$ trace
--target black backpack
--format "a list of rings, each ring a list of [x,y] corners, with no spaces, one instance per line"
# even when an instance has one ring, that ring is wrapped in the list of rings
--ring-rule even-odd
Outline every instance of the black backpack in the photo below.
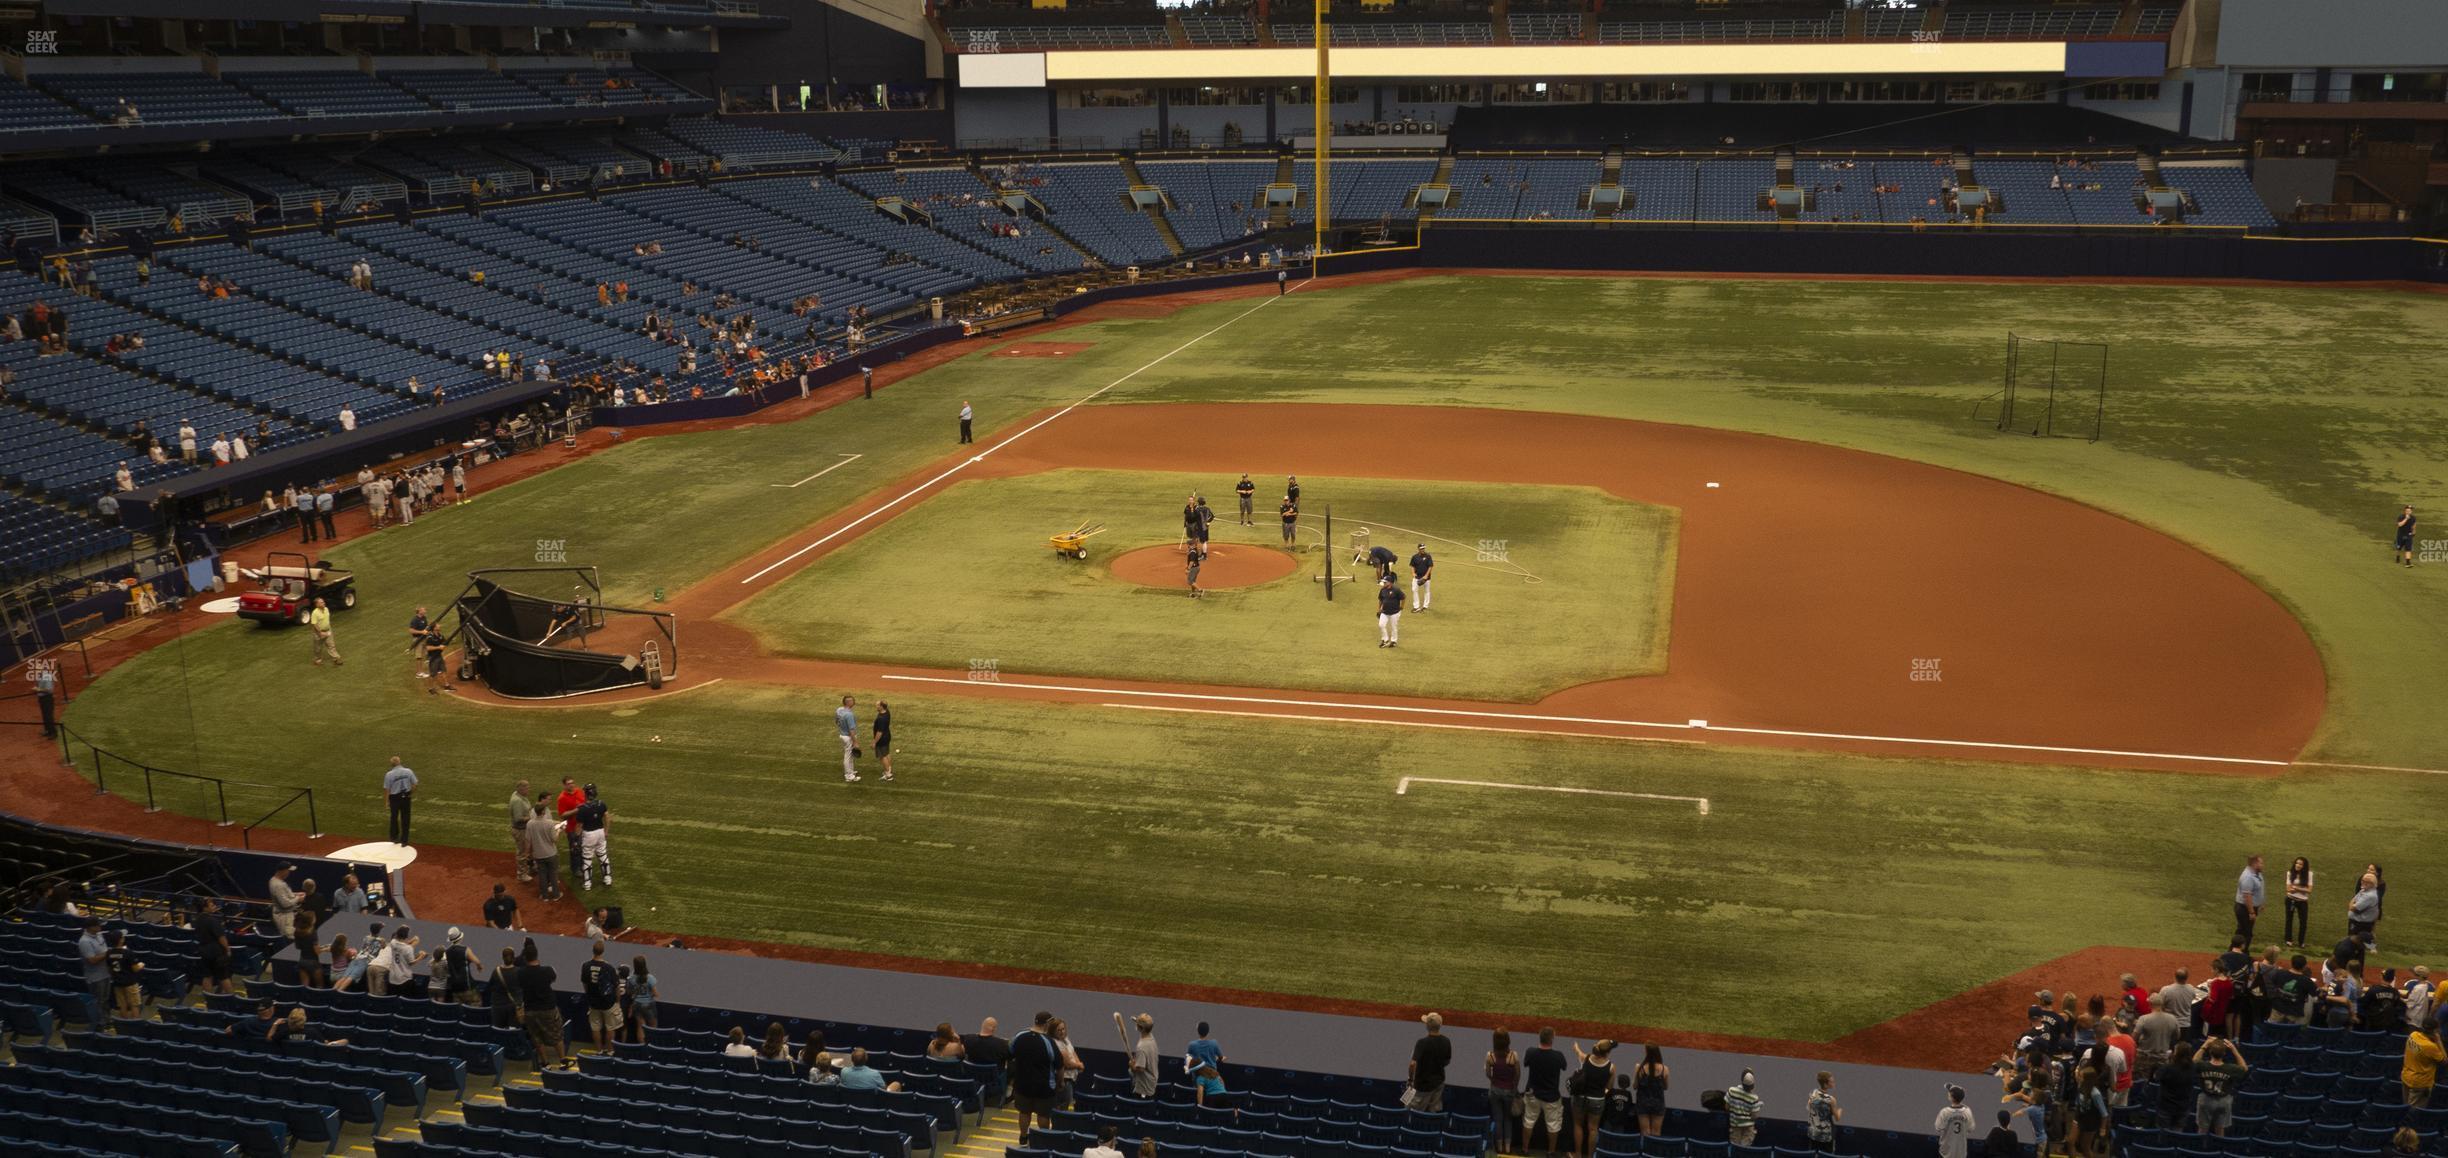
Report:
[[[470,972],[470,954],[464,945],[452,945],[445,950],[446,992],[455,993],[473,988]]]

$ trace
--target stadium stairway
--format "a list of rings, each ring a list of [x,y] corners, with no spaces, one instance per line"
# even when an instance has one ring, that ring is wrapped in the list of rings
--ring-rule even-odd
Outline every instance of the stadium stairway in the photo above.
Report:
[[[1005,1158],[1006,1150],[1023,1146],[1017,1111],[1010,1108],[999,1108],[988,1114],[983,1123],[969,1130],[960,1142],[946,1146],[943,1158]]]
[[[1158,234],[1175,256],[1185,253],[1188,249],[1166,215],[1170,197],[1160,191],[1157,203],[1142,210],[1148,215]],[[1128,188],[1133,192],[1154,187],[1140,172],[1134,159],[1128,156],[1116,158]]]

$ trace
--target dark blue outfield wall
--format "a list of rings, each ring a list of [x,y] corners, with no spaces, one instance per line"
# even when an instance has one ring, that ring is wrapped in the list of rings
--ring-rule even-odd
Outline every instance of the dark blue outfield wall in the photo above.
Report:
[[[1423,230],[1417,264],[1428,267],[1993,277],[2238,278],[2286,281],[2421,281],[2448,286],[2448,244],[2402,237],[2300,238],[2140,229],[2107,233],[1941,228],[1919,233],[1906,230],[1745,229],[1437,226]],[[1349,270],[1329,258],[1329,273]]]

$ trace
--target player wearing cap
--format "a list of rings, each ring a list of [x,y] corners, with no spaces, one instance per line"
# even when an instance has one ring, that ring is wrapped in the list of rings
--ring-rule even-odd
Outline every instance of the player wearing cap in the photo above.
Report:
[[[1390,648],[1398,646],[1399,630],[1399,620],[1404,604],[1404,597],[1390,574],[1382,575],[1378,595],[1379,612],[1377,619],[1381,637],[1380,648]]]
[[[1203,543],[1195,541],[1188,545],[1186,552],[1186,578],[1190,596],[1195,599],[1203,597],[1203,593],[1198,584],[1199,573],[1208,553]]]
[[[1382,546],[1373,546],[1363,551],[1355,553],[1353,563],[1365,563],[1376,568],[1381,582],[1390,583],[1393,577],[1393,567],[1399,558],[1389,548]]]
[[[1279,517],[1281,521],[1282,540],[1288,547],[1295,544],[1295,530],[1299,515],[1297,502],[1288,496],[1279,506]]]
[[[583,852],[583,865],[579,877],[582,892],[590,889],[597,864],[602,865],[602,882],[609,888],[612,883],[611,863],[608,852],[608,808],[600,799],[595,783],[584,785],[584,799],[572,815],[577,825]]]
[[[1253,525],[1253,506],[1255,485],[1245,472],[1234,487],[1238,502],[1239,521],[1243,525]]]
[[[1424,613],[1430,609],[1430,582],[1435,561],[1423,543],[1418,544],[1414,555],[1408,560],[1412,571],[1411,590],[1413,610]]]

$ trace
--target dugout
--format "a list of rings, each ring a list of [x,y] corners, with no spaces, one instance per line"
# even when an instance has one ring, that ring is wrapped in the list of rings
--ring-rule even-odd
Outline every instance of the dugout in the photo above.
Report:
[[[671,612],[611,606],[602,601],[599,580],[593,567],[545,567],[470,571],[468,586],[450,607],[457,620],[452,634],[466,657],[462,669],[502,696],[529,699],[559,698],[636,686],[660,687],[678,668],[676,617]]]

